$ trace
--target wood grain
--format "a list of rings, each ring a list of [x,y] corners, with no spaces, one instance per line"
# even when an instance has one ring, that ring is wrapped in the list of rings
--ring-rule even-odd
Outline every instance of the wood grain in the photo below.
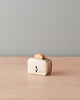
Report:
[[[47,76],[32,75],[27,73],[27,63],[28,57],[0,57],[0,100],[80,100],[80,57],[49,57],[53,62],[53,67],[51,75]]]

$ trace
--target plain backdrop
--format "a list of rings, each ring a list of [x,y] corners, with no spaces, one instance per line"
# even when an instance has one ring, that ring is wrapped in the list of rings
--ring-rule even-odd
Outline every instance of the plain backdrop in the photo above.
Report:
[[[43,53],[47,56],[80,56],[80,0],[0,0],[0,56],[32,56],[36,53],[41,52],[39,53]]]

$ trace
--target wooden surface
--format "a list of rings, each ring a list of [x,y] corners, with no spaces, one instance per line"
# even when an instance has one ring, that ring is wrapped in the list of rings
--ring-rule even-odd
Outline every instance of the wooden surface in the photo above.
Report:
[[[51,75],[47,76],[42,76],[32,75],[27,73],[27,57],[0,57],[0,100],[80,100],[80,57],[53,57],[49,58],[52,59],[53,63],[53,69]]]

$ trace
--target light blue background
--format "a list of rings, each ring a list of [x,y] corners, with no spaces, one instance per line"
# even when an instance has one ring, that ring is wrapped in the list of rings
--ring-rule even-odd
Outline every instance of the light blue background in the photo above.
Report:
[[[43,53],[48,56],[80,56],[80,0],[0,0],[0,56],[31,56],[39,52]]]

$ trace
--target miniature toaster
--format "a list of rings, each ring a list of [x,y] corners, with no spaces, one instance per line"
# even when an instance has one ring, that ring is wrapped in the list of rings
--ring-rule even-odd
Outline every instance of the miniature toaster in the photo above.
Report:
[[[34,58],[29,58],[28,61],[28,72],[32,74],[45,75],[47,75],[51,73],[52,67],[52,61],[50,59],[46,58],[45,59],[45,55],[39,53],[39,54],[34,55]]]

